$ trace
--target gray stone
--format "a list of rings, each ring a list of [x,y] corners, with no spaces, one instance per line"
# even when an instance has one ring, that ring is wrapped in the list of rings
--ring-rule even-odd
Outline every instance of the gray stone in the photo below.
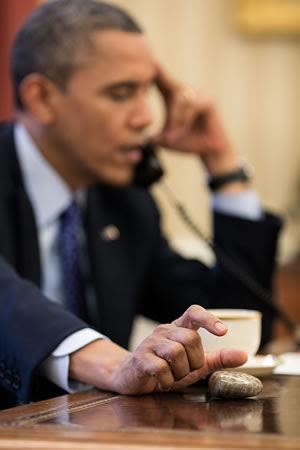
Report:
[[[223,370],[225,371],[217,371],[212,374],[209,380],[209,395],[212,397],[218,397],[225,398],[238,399],[255,396],[259,394],[263,390],[263,385],[261,381],[257,378],[251,375],[244,373],[233,371]]]

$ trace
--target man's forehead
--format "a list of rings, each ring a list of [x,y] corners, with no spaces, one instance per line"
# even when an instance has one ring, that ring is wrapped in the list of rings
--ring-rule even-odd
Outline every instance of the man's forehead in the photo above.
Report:
[[[149,77],[154,76],[156,69],[154,54],[144,35],[142,33],[119,31],[121,30],[107,30],[94,33],[92,38],[93,44],[99,63],[103,65],[103,68],[108,67],[123,67],[134,68],[137,70],[143,70],[149,72]]]

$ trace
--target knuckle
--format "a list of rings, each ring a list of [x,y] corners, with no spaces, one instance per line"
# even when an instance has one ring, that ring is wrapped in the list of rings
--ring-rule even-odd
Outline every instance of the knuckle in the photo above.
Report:
[[[163,360],[160,360],[156,365],[156,373],[160,375],[167,375],[170,371],[170,370],[169,366],[167,362]]]
[[[187,313],[189,316],[190,317],[194,315],[195,314],[204,313],[207,311],[204,308],[199,305],[195,304],[193,304],[187,309]]]
[[[158,376],[166,376],[170,371],[169,366],[166,360],[156,358],[155,360],[151,358],[147,362],[145,366],[144,372],[148,375],[157,377]]]
[[[198,370],[202,368],[203,368],[203,360],[202,362],[199,358],[199,360],[193,363],[193,372],[194,370]]]
[[[169,359],[173,361],[174,360],[180,359],[184,357],[185,353],[184,347],[179,343],[173,343],[169,351]]]
[[[199,347],[197,346],[201,345],[201,340],[199,334],[195,331],[191,330],[190,332],[186,333],[185,341],[185,345],[186,345],[190,347]]]
[[[145,360],[138,355],[137,354],[133,354],[131,360],[131,364],[134,369],[135,370],[139,373],[141,373],[145,371],[144,362]]]
[[[161,324],[156,327],[155,332],[158,334],[165,334],[169,331],[170,327],[170,324]]]
[[[195,304],[191,305],[188,309],[188,311],[204,311],[205,309],[201,306],[197,304]]]

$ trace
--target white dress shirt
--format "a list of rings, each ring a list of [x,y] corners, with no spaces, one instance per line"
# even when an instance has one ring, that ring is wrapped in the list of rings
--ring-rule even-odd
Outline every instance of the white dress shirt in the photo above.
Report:
[[[27,131],[21,124],[16,124],[14,135],[17,154],[24,180],[25,188],[32,204],[38,231],[38,237],[41,257],[42,275],[42,291],[48,299],[63,304],[63,294],[62,275],[58,246],[59,215],[72,203],[73,194],[64,181],[43,156]],[[106,337],[92,329],[86,328],[74,333],[65,339],[41,365],[41,370],[47,378],[68,392],[85,389],[82,384],[72,384],[68,378],[69,364],[69,355],[80,348],[97,339]],[[212,203],[214,210],[258,221],[262,215],[262,209],[257,195],[254,190],[250,189],[241,193],[217,193],[212,196]]]

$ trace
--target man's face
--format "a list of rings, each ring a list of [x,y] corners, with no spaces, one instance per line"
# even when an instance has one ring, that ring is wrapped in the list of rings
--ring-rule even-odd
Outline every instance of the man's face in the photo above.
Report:
[[[100,180],[115,185],[126,185],[132,180],[136,164],[141,158],[141,146],[145,140],[145,131],[152,121],[152,117],[148,102],[148,92],[154,81],[156,74],[154,58],[142,34],[125,32],[117,30],[108,30],[95,33],[93,37],[95,52],[84,66],[75,71],[55,105],[56,109],[55,120],[51,127],[52,139],[61,153],[58,168],[67,181],[77,187]]]

